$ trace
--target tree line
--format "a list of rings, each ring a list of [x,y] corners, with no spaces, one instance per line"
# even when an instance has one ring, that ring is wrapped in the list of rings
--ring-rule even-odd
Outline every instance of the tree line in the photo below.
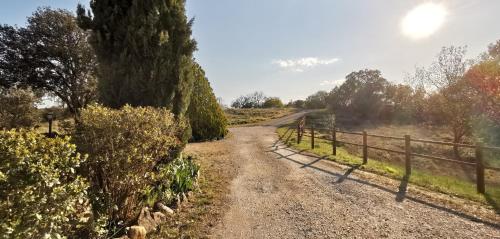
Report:
[[[231,108],[284,108],[282,107],[295,108],[322,109],[326,107],[326,99],[329,94],[325,91],[320,91],[312,95],[307,97],[306,100],[299,100],[291,101],[286,104],[285,105],[279,97],[268,97],[262,92],[256,92],[246,95],[241,96],[234,100],[231,104]]]
[[[188,140],[210,140],[225,137],[227,121],[202,67],[192,55],[197,48],[191,30],[194,20],[186,17],[185,0],[143,1],[90,1],[90,10],[78,5],[76,15],[64,9],[39,8],[29,17],[25,27],[0,25],[0,219],[0,227],[7,238],[112,238],[124,236],[130,228],[139,222],[138,217],[145,207],[152,208],[158,205],[179,206],[181,196],[194,188],[199,168],[191,157],[181,154]],[[64,104],[75,123],[71,125],[64,124],[64,137],[45,137],[33,128],[40,118],[37,106],[45,95],[54,97]],[[148,227],[148,234],[157,229]],[[161,223],[155,218],[155,225]]]
[[[265,96],[263,92],[255,92],[250,94],[242,96],[241,96],[236,99],[231,103],[231,107],[236,108],[280,108],[284,107],[284,105],[280,98],[276,97],[269,97]]]
[[[320,91],[310,96],[304,101],[300,100],[291,102],[292,106],[307,108],[325,108],[334,113],[339,119],[344,118],[359,120],[365,120],[395,123],[426,123],[446,126],[452,135],[455,143],[461,143],[465,136],[473,136],[487,143],[496,145],[500,145],[500,40],[489,45],[488,50],[477,59],[473,60],[466,57],[467,47],[443,47],[432,64],[427,67],[417,67],[414,74],[408,75],[406,84],[395,84],[383,77],[381,71],[373,69],[365,69],[353,72],[347,75],[344,83],[333,88],[330,92]]]
[[[182,3],[168,1],[164,4],[145,2],[113,8],[108,6],[102,1],[91,1],[91,10],[87,11],[79,4],[76,17],[71,11],[60,9],[40,8],[27,18],[27,25],[23,27],[0,25],[0,90],[6,101],[21,95],[14,90],[30,91],[39,99],[31,100],[27,97],[23,105],[14,105],[11,110],[26,108],[40,102],[40,96],[51,96],[57,98],[78,122],[81,110],[88,105],[96,102],[111,108],[120,108],[125,105],[140,106],[166,107],[180,118],[192,119],[193,131],[202,140],[221,137],[225,135],[226,122],[208,81],[203,70],[193,57],[193,53],[196,49],[196,41],[191,38],[191,29],[194,19],[187,19]],[[208,111],[213,114],[201,113],[198,107],[194,105],[186,116],[192,97],[203,97],[210,107]],[[203,117],[209,117],[208,122],[212,122],[213,131],[207,132],[206,128],[198,128],[196,121]],[[13,118],[13,115],[1,109],[0,115],[7,115],[2,118]],[[150,9],[157,9],[160,14],[154,17],[150,16]],[[11,128],[16,125],[3,123],[3,127]],[[196,132],[200,130],[204,131],[203,136]]]

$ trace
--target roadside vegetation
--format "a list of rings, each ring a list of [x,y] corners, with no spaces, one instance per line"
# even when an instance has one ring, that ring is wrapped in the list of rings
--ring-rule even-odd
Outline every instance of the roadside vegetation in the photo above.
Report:
[[[166,217],[174,217],[174,210],[185,204],[199,186],[200,167],[196,158],[183,153],[187,142],[220,139],[226,135],[227,120],[201,67],[192,56],[197,47],[191,33],[193,21],[186,17],[184,1],[125,3],[118,1],[91,1],[90,10],[78,5],[76,17],[71,11],[45,7],[37,9],[24,27],[0,25],[0,190],[1,228],[5,238],[143,238],[163,225],[169,227]],[[60,106],[44,109],[38,109],[46,97],[58,102]],[[46,134],[49,117],[53,122],[53,134]],[[160,17],[149,17],[152,10]]]
[[[189,193],[193,195],[188,201],[176,209],[180,213],[175,213],[170,220],[167,220],[166,225],[161,227],[158,231],[150,235],[150,238],[156,238],[160,239],[169,238],[203,238],[207,237],[222,218],[227,209],[229,211],[228,201],[228,197],[232,180],[237,176],[237,163],[232,155],[230,155],[231,150],[227,148],[227,142],[222,141],[206,142],[188,145],[186,152],[192,156],[195,163],[200,165],[202,172],[199,176],[197,189]],[[198,155],[203,155],[203,157],[197,156]]]
[[[231,103],[231,108],[225,108],[225,113],[228,120],[229,124],[233,126],[238,125],[249,125],[282,117],[298,111],[293,106],[289,105],[285,106],[279,97],[268,97],[262,92],[255,92],[250,94],[239,97]]]
[[[37,9],[28,19],[25,27],[0,25],[0,228],[5,238],[145,238],[146,234],[161,238],[202,235],[191,221],[202,218],[209,224],[211,216],[220,214],[223,207],[219,205],[208,210],[204,208],[216,200],[226,188],[232,175],[220,175],[225,171],[184,152],[188,142],[218,140],[227,136],[228,126],[253,124],[282,117],[303,109],[326,109],[321,113],[308,115],[321,121],[324,113],[335,116],[323,121],[347,128],[365,127],[367,122],[376,124],[427,125],[441,129],[456,143],[475,142],[500,146],[500,41],[491,45],[481,59],[473,62],[465,58],[466,49],[462,47],[443,48],[435,63],[427,68],[418,68],[410,79],[411,85],[395,85],[386,80],[378,70],[367,69],[356,71],[346,76],[346,82],[330,91],[320,91],[304,100],[299,100],[284,104],[278,97],[267,97],[261,91],[239,97],[226,110],[219,102],[202,67],[193,56],[198,44],[192,36],[193,20],[186,16],[186,1],[131,1],[109,0],[105,1],[90,1],[90,10],[78,4],[76,16],[70,11],[45,7]],[[446,165],[448,174],[439,175],[442,166],[417,168],[409,180],[413,183],[448,193],[498,206],[500,195],[499,177],[489,172],[486,178],[491,185],[484,196],[477,194],[466,170]],[[368,164],[359,167],[392,177],[401,179],[402,169],[397,158],[374,154]],[[354,148],[340,147],[338,157],[327,156],[333,160],[350,165],[360,164]],[[420,151],[431,151],[453,156],[462,160],[471,160],[470,153],[456,148],[451,151],[422,147]],[[294,144],[293,132],[281,127],[278,131],[290,146],[303,150],[309,146],[307,136],[300,145]],[[326,156],[330,150],[326,142],[318,139],[314,153]],[[62,106],[49,109],[38,109],[47,96]],[[47,115],[55,115],[54,134],[46,134]],[[497,155],[489,154],[484,157],[493,165],[500,165]],[[203,166],[211,170],[204,179]],[[206,233],[211,225],[203,225]]]
[[[296,130],[289,129],[296,125],[291,125],[278,128],[277,132],[287,145],[298,150],[314,153],[314,154],[339,163],[389,177],[400,180],[404,180],[405,170],[404,165],[397,161],[392,159],[393,155],[386,155],[383,159],[370,155],[375,151],[370,151],[369,155],[368,163],[363,166],[361,154],[357,153],[358,149],[341,144],[337,147],[337,156],[332,155],[332,145],[331,141],[319,139],[315,139],[315,148],[311,150],[311,142],[310,137],[306,136],[303,137],[300,144],[297,144],[297,139]],[[454,169],[445,166],[450,165],[440,165],[440,167],[428,171],[429,167],[423,168],[416,167],[412,169],[412,173],[409,182],[433,190],[448,194],[453,195],[483,203],[497,209],[500,204],[500,188],[497,181],[498,177],[494,172],[487,171],[486,175],[487,181],[491,183],[486,188],[486,195],[477,194],[476,184],[472,181],[463,179],[454,176],[438,174],[444,170],[453,173]],[[415,158],[414,162],[419,161]],[[430,162],[424,161],[425,164]]]
[[[306,127],[327,128],[331,129],[333,125],[340,130],[355,132],[367,131],[372,134],[400,137],[410,135],[414,138],[475,145],[480,144],[500,147],[500,74],[500,40],[488,46],[488,51],[484,53],[476,60],[466,59],[466,47],[443,47],[430,67],[418,67],[413,75],[408,76],[407,84],[395,84],[384,78],[379,70],[366,69],[353,72],[347,75],[344,83],[327,92],[321,91],[309,97],[304,101],[293,101],[291,105],[301,105],[308,109],[308,102],[317,102],[318,108],[325,109],[306,115]],[[473,166],[415,157],[412,161],[412,173],[408,182],[442,192],[485,203],[498,211],[500,207],[500,172],[489,169],[485,170],[486,191],[484,195],[478,194],[475,185],[477,169]],[[404,173],[404,156],[392,153],[369,149],[367,165],[361,165],[361,147],[341,143],[336,156],[331,155],[332,148],[331,143],[320,139],[316,141],[317,147],[312,150],[309,136],[304,136],[300,145],[296,143],[296,133],[290,132],[286,126],[278,129],[279,136],[289,145],[300,150],[307,150],[335,161],[402,180]],[[412,152],[449,158],[466,162],[475,162],[475,155],[472,149],[412,142]],[[381,148],[404,151],[404,141],[368,137],[369,145]],[[484,150],[483,160],[486,166],[500,167],[500,152],[493,150]],[[361,136],[338,133],[337,140],[361,144],[362,140]],[[330,137],[331,132],[318,130],[316,135]],[[293,130],[297,125],[291,125]]]
[[[187,112],[192,132],[192,141],[203,141],[223,138],[227,133],[227,125],[228,123],[223,111],[217,100],[203,69],[197,64],[195,64],[195,77],[196,79],[193,85],[193,92],[196,92],[191,97],[191,101]]]
[[[224,111],[229,124],[229,125],[233,126],[244,125],[249,125],[261,122],[264,122],[269,120],[278,118],[297,112],[297,109],[291,108],[269,108],[265,109],[257,108],[249,108],[245,109],[227,109]]]
[[[422,125],[439,127],[447,131],[447,137],[451,137],[451,141],[455,143],[479,142],[490,145],[500,145],[500,81],[500,68],[498,63],[500,59],[500,40],[488,45],[488,50],[474,60],[466,58],[467,47],[445,47],[438,53],[434,62],[429,67],[417,67],[414,74],[408,74],[405,84],[396,84],[384,78],[381,71],[374,69],[364,69],[348,74],[342,84],[333,88],[330,92],[320,91],[310,96],[305,100],[292,101],[288,104],[300,108],[311,108],[326,109],[335,115],[335,121],[340,124],[348,122],[350,126],[365,124]],[[459,148],[454,148],[454,157],[461,158]]]

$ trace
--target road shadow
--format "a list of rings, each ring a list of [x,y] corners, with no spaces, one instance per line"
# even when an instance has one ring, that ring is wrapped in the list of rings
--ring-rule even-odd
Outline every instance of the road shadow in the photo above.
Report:
[[[336,182],[337,183],[341,183],[347,179],[352,172],[353,172],[361,166],[362,165],[353,165],[355,166],[350,166],[350,167],[344,174],[339,177],[338,178]]]
[[[484,195],[486,200],[490,206],[491,205],[495,210],[496,214],[500,215],[500,204],[499,206],[498,201],[493,198],[490,193],[486,192]]]
[[[481,223],[500,230],[500,224],[494,223],[460,211],[440,205],[421,199],[410,196],[407,195],[408,177],[406,180],[402,180],[398,191],[393,190],[385,185],[381,185],[361,179],[348,176],[355,170],[361,166],[353,166],[343,174],[321,168],[314,165],[318,162],[327,158],[308,154],[303,156],[316,159],[311,162],[306,164],[290,157],[291,156],[299,154],[303,155],[302,152],[306,150],[296,151],[286,147],[275,147],[277,148],[269,151],[279,156],[277,159],[284,159],[294,163],[300,165],[302,169],[307,169],[307,168],[321,172],[339,178],[343,178],[341,181],[349,180],[354,182],[372,187],[392,194],[396,196],[395,201],[400,202],[406,199],[407,200],[427,206],[468,220]],[[293,154],[285,155],[277,151],[283,149],[291,152]]]
[[[409,176],[407,175],[405,175],[402,179],[398,188],[398,192],[396,194],[396,199],[394,199],[398,202],[403,202],[406,197],[407,189],[409,180]]]
[[[292,152],[291,154],[285,155],[279,155],[281,156],[275,159],[278,159],[287,158],[294,155],[299,155],[306,151],[307,150],[299,150],[301,151]],[[276,151],[274,150],[269,150],[271,151],[265,151],[268,152],[274,153]]]
[[[315,160],[309,163],[302,166],[300,167],[302,168],[309,167],[314,164],[326,158],[328,156],[324,156],[319,158],[318,158]]]

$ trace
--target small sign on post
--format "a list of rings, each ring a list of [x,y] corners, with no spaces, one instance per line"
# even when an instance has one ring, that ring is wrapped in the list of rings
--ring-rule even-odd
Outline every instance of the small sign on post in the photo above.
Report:
[[[49,124],[48,133],[48,137],[53,137],[52,126],[53,121],[54,117],[54,114],[51,112],[50,112],[46,114],[46,118]]]

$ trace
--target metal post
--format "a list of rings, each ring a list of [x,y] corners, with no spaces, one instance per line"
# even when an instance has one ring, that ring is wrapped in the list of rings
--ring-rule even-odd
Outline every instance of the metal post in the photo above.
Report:
[[[49,119],[49,130],[48,131],[49,137],[52,137],[52,126],[53,120],[51,119]]]
[[[411,140],[410,135],[405,135],[405,172],[405,176],[408,177],[410,176],[411,172]]]
[[[475,152],[476,160],[476,174],[477,192],[483,194],[485,193],[485,183],[484,170],[485,172],[483,161],[482,145],[477,143]]]

